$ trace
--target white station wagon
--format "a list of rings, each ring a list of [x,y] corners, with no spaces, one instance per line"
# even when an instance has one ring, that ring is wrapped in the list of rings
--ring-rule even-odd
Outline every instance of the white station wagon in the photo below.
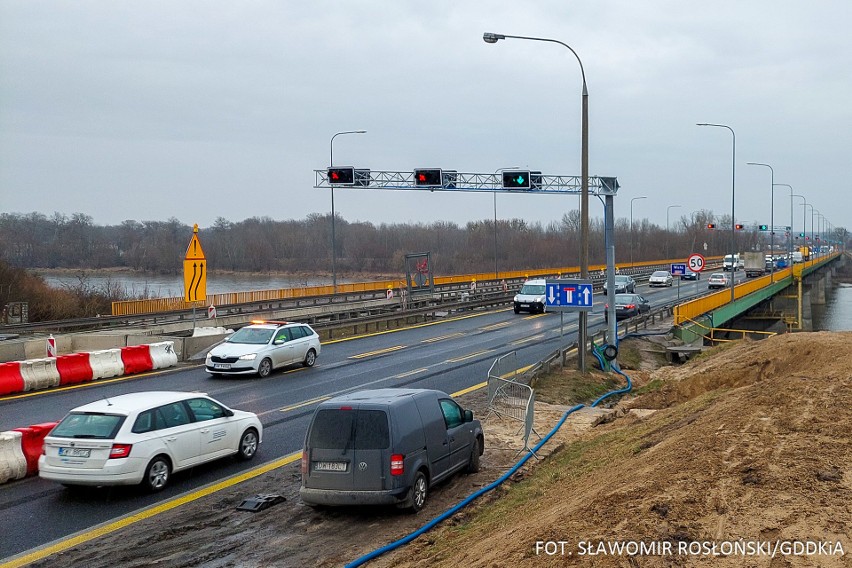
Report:
[[[139,392],[104,399],[73,409],[45,438],[39,462],[39,476],[70,486],[132,485],[140,484],[149,491],[160,491],[167,485],[172,473],[223,457],[235,455],[240,459],[249,460],[255,456],[262,439],[262,425],[254,413],[231,409],[202,393],[174,392]]]

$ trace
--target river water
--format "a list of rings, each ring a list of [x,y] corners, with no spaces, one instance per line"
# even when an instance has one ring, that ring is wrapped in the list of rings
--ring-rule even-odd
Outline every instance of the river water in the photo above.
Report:
[[[832,288],[826,290],[826,304],[822,306],[812,306],[812,318],[814,330],[841,331],[852,331],[852,283],[834,283]]]
[[[57,272],[48,272],[36,271],[43,277],[49,286],[59,288],[79,288],[81,285],[87,289],[98,291],[110,289],[120,284],[130,297],[162,298],[167,297],[182,297],[184,293],[182,276],[144,275],[120,272],[113,273],[93,272],[82,272],[75,274],[67,271]],[[287,288],[295,288],[311,286],[332,285],[331,275],[308,276],[258,275],[234,274],[212,274],[207,277],[207,294],[213,294]],[[364,282],[366,278],[356,280],[339,277],[338,283]]]

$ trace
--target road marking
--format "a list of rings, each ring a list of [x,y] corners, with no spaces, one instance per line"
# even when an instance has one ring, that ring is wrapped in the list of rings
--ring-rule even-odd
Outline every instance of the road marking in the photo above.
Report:
[[[331,398],[331,396],[324,396],[309,400],[308,400],[298,404],[290,406],[280,409],[280,412],[286,412],[290,411],[307,406],[327,400]]]
[[[519,345],[530,342],[545,338],[545,334],[541,333],[543,334],[539,334],[512,342],[509,344],[514,345]]]
[[[400,350],[405,348],[405,346],[399,345],[397,346],[391,347],[375,351],[363,353],[361,354],[350,356],[349,359],[360,359],[372,356],[388,353]]]
[[[445,362],[456,363],[482,355],[492,352],[494,350],[485,350],[466,355],[458,358],[449,359]]]
[[[426,339],[421,341],[421,343],[431,343],[454,338],[461,337],[465,334],[456,332],[458,333],[449,334],[442,336]]]
[[[248,471],[208,485],[200,489],[185,494],[160,504],[151,506],[140,511],[123,517],[115,521],[104,523],[90,530],[80,532],[62,541],[43,547],[5,563],[0,564],[0,568],[19,568],[65,550],[121,529],[196,500],[221,490],[238,484],[302,459],[300,451],[252,469]]]
[[[443,324],[471,318],[484,316],[505,311],[509,311],[512,308],[507,308],[488,312],[483,312],[443,319],[436,321],[387,330],[337,339],[326,341],[322,344],[329,344],[353,340],[368,337],[370,337],[425,327]]]
[[[491,325],[481,328],[482,331],[488,331],[495,330],[512,325],[512,321],[504,321],[506,322],[502,322],[495,324]]]
[[[107,379],[96,379],[82,383],[71,385],[65,385],[37,391],[13,395],[0,397],[1,401],[20,399],[66,391],[75,389],[84,388],[107,384],[140,378],[165,374],[176,371],[181,371],[205,366],[201,365],[174,367],[167,369],[160,369],[148,372],[128,375]]]
[[[535,314],[536,315],[525,316],[524,319],[533,319],[543,317],[549,315],[546,311],[545,313]]]
[[[422,368],[414,370],[389,377],[392,379],[396,379],[403,378],[416,374],[423,372],[428,371],[428,368]]]

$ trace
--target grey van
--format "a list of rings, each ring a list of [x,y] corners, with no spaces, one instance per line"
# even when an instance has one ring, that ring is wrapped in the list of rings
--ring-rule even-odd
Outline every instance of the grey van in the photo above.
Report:
[[[337,397],[321,403],[316,409],[307,432],[301,464],[302,478],[300,493],[302,501],[309,505],[394,505],[417,512],[424,506],[430,488],[458,471],[477,472],[484,449],[484,438],[481,423],[473,418],[472,411],[464,409],[447,394],[439,390],[390,388],[362,391]]]

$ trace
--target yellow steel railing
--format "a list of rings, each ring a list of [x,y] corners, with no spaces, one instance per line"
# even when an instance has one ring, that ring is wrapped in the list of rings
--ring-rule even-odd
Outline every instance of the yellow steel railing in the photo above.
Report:
[[[716,332],[733,333],[737,333],[741,334],[740,339],[744,339],[747,334],[752,335],[759,335],[772,336],[777,335],[777,332],[773,332],[753,330],[748,330],[724,328],[716,328],[707,326],[700,322],[694,320],[688,319],[687,322],[698,326],[708,332],[703,334],[704,338],[712,342],[728,342],[735,341],[738,339],[722,338],[717,338],[714,336]]]

